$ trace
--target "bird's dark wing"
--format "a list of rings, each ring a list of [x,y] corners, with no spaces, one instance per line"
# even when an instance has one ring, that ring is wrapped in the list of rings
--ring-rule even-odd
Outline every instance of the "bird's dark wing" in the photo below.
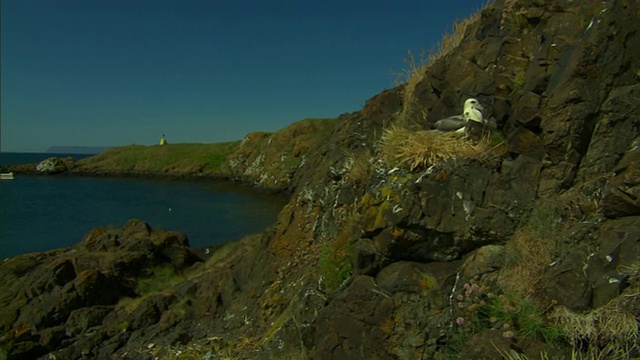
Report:
[[[458,130],[462,128],[466,125],[467,121],[462,115],[453,116],[439,120],[434,123],[434,128],[439,131],[446,132],[454,131]]]

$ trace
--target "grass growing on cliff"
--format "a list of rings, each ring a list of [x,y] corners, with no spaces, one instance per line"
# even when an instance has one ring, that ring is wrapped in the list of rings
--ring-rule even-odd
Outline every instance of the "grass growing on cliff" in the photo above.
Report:
[[[422,112],[416,109],[419,105],[415,95],[416,88],[423,80],[427,70],[434,62],[446,56],[459,46],[462,41],[469,26],[479,20],[481,11],[477,11],[467,18],[460,21],[454,21],[452,32],[446,32],[443,37],[434,50],[429,53],[422,51],[416,56],[413,52],[409,51],[407,56],[404,61],[406,68],[394,74],[396,77],[395,83],[399,85],[404,84],[402,92],[403,96],[403,108],[396,116],[396,123],[408,125],[414,117],[420,115],[423,121],[426,121],[426,115]]]
[[[459,315],[457,319],[456,336],[452,336],[453,345],[469,338],[487,329],[499,330],[499,334],[506,338],[538,341],[554,347],[565,345],[567,340],[571,338],[570,327],[561,325],[552,315],[550,306],[539,298],[543,287],[542,280],[545,272],[555,255],[555,241],[562,219],[562,206],[554,201],[549,200],[536,203],[526,221],[516,232],[511,240],[505,245],[506,263],[499,275],[497,287],[491,288],[472,279],[464,285],[455,299]]]
[[[536,339],[551,344],[558,344],[563,340],[564,334],[560,327],[549,322],[531,299],[512,293],[510,293],[493,298],[489,302],[486,311],[486,318],[490,321],[495,319],[503,324],[507,324],[525,339]]]
[[[163,291],[172,285],[184,279],[181,275],[177,273],[175,267],[171,264],[163,264],[152,269],[148,277],[139,279],[137,284],[136,291],[142,295]]]
[[[580,359],[595,359],[608,358],[613,359],[628,358],[631,353],[640,350],[640,311],[638,307],[640,300],[640,265],[636,263],[620,267],[621,272],[628,276],[629,285],[620,296],[616,297],[606,304],[598,308],[585,313],[575,313],[562,306],[556,308],[550,317],[564,330],[578,355]]]
[[[371,152],[367,149],[356,152],[352,152],[347,156],[346,171],[345,178],[350,182],[357,186],[365,186],[367,185],[370,172],[372,157]]]
[[[560,205],[550,201],[544,201],[535,205],[526,223],[516,231],[511,241],[506,244],[507,262],[500,276],[500,282],[505,288],[527,296],[534,296],[541,293],[542,278],[549,264],[553,261],[555,250],[555,233],[560,225],[561,215]]]
[[[318,262],[318,271],[324,288],[330,291],[339,287],[351,274],[353,270],[352,261],[352,250],[348,243],[348,239],[345,236],[343,240],[336,240],[332,243],[327,241],[322,245]]]
[[[411,170],[423,169],[454,157],[477,159],[485,159],[489,156],[491,148],[488,141],[482,141],[476,144],[462,134],[452,133],[442,133],[423,130],[415,131],[402,127],[394,126],[385,130],[382,136],[381,147],[381,154],[386,163],[391,166],[406,167]]]
[[[462,289],[455,298],[455,304],[460,316],[456,320],[458,335],[453,337],[453,346],[457,344],[456,340],[468,338],[486,329],[494,329],[502,331],[502,337],[544,341],[550,344],[559,344],[564,338],[564,334],[561,328],[547,319],[543,312],[529,297],[513,292],[508,292],[497,295],[498,289],[492,289],[485,285],[481,285],[473,279],[463,285]]]
[[[568,335],[576,350],[586,348],[584,351],[580,351],[580,356],[588,358],[627,358],[631,352],[638,349],[638,321],[634,316],[633,312],[619,307],[619,302],[614,302],[610,305],[604,306],[584,314],[576,314],[563,307],[559,307],[553,314],[553,318]],[[634,300],[638,301],[637,293]]]

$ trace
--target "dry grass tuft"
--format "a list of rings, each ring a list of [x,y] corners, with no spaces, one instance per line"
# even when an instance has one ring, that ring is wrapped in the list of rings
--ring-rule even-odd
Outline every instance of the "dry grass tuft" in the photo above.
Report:
[[[426,121],[426,117],[424,113],[420,114],[414,114],[417,103],[415,96],[415,90],[417,86],[423,79],[428,68],[436,61],[443,58],[450,53],[461,44],[470,25],[478,21],[480,18],[481,11],[479,10],[466,19],[454,22],[452,32],[446,32],[434,51],[427,54],[424,50],[417,57],[413,52],[409,51],[407,56],[403,61],[407,67],[403,70],[393,75],[396,75],[395,84],[398,85],[404,84],[403,95],[403,108],[397,116],[397,120],[402,124],[408,124],[407,120],[419,115],[423,117],[421,120]]]
[[[394,126],[384,131],[382,136],[381,147],[382,158],[388,165],[406,167],[411,170],[422,169],[451,158],[469,158],[482,160],[489,157],[491,148],[485,140],[475,144],[462,134],[456,133],[442,133],[424,130],[415,131],[402,127]]]
[[[446,33],[441,41],[438,45],[437,52],[430,57],[429,61],[433,62],[449,54],[454,49],[459,46],[463,39],[469,26],[480,19],[481,10],[474,13],[469,17],[460,21],[455,21],[453,25],[453,31],[450,33]]]
[[[532,211],[526,224],[517,230],[512,239],[505,246],[507,257],[507,262],[500,275],[500,283],[502,287],[537,300],[536,295],[542,293],[542,279],[549,264],[553,261],[555,254],[556,237],[553,235],[558,227],[561,213],[560,205],[550,202],[537,203]]]
[[[370,150],[366,149],[351,153],[347,158],[348,160],[348,164],[345,175],[347,180],[352,183],[361,186],[365,186],[368,182],[369,175],[371,166],[371,162],[372,156]]]
[[[407,68],[396,74],[395,85],[400,85],[404,83],[415,86],[420,81],[416,81],[416,78],[422,78],[424,71],[436,61],[446,56],[459,46],[463,39],[469,26],[480,19],[481,10],[479,10],[467,18],[460,21],[454,21],[452,32],[445,32],[442,39],[437,45],[435,50],[428,53],[423,50],[416,56],[412,51],[408,51],[408,55],[403,61]]]
[[[615,301],[585,314],[576,314],[564,307],[558,307],[551,315],[552,320],[558,324],[577,349],[586,346],[587,355],[601,355],[610,356],[614,354],[628,354],[638,347],[638,322],[634,315],[624,309],[618,307]]]
[[[427,117],[425,112],[418,102],[415,96],[415,90],[418,84],[422,81],[429,66],[435,61],[432,56],[427,56],[423,49],[417,57],[410,49],[407,56],[402,60],[406,67],[399,72],[394,74],[396,78],[394,82],[397,86],[403,85],[402,92],[403,101],[401,110],[394,116],[396,124],[402,126],[410,126],[419,123],[423,123],[427,122]]]
[[[586,349],[586,352],[581,353],[581,358],[595,359],[608,358],[628,358],[631,353],[640,350],[640,335],[639,331],[640,307],[640,265],[634,264],[620,269],[629,276],[630,285],[623,293],[606,304],[585,314],[577,314],[562,306],[557,307],[551,315],[551,319],[561,327],[564,333],[573,344],[575,348]]]
[[[515,253],[514,258],[518,259],[505,269],[501,275],[500,280],[500,284],[504,287],[523,295],[534,298],[536,294],[540,294],[539,290],[542,285],[541,281],[548,266],[553,260],[553,252],[555,248],[554,238],[539,238],[533,239],[524,232],[520,231],[514,235],[514,239],[506,244],[506,250],[511,253]]]
[[[420,77],[416,75],[424,72],[432,62],[431,58],[423,49],[417,56],[409,49],[407,56],[402,61],[405,67],[398,72],[392,72],[392,74],[395,78],[394,83],[396,86],[407,85],[412,82],[411,87],[415,87],[416,84],[415,79],[419,79]]]

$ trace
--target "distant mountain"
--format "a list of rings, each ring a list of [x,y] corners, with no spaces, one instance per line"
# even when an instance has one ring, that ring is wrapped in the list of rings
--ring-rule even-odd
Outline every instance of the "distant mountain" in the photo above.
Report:
[[[68,154],[98,154],[110,148],[108,147],[104,147],[82,146],[52,146],[46,151],[47,153]]]

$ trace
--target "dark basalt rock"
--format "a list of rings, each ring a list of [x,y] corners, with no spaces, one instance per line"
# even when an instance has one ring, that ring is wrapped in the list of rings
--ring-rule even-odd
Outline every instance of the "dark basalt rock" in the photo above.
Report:
[[[72,344],[93,341],[91,347],[99,345],[106,335],[102,327],[103,323],[115,310],[116,305],[123,297],[137,297],[136,279],[148,276],[149,270],[164,263],[180,271],[201,260],[190,251],[186,237],[181,233],[152,230],[149,225],[139,220],[129,220],[121,230],[93,229],[81,243],[73,247],[40,254],[27,254],[7,260],[0,264],[0,272],[4,288],[1,304],[0,330],[4,335],[0,341],[2,348],[6,349],[7,358],[36,358],[50,352],[60,350],[70,358],[84,357],[86,348]],[[158,322],[162,313],[174,299],[167,301],[159,301],[151,297],[143,301],[147,306],[138,306],[127,318],[129,329],[140,329]],[[99,335],[87,337],[88,332]]]
[[[628,216],[640,215],[640,150],[635,150],[625,154],[614,170],[614,176],[607,182],[603,201],[604,209],[604,213],[607,217],[614,218]]]
[[[356,276],[351,285],[340,295],[334,299],[316,321],[317,327],[326,331],[317,332],[314,342],[316,346],[311,355],[311,359],[321,359],[338,358],[345,359],[353,357],[354,353],[360,354],[361,358],[374,359],[382,359],[380,355],[384,353],[384,338],[388,337],[380,326],[392,315],[393,304],[391,300],[380,293],[374,279],[367,276]]]

